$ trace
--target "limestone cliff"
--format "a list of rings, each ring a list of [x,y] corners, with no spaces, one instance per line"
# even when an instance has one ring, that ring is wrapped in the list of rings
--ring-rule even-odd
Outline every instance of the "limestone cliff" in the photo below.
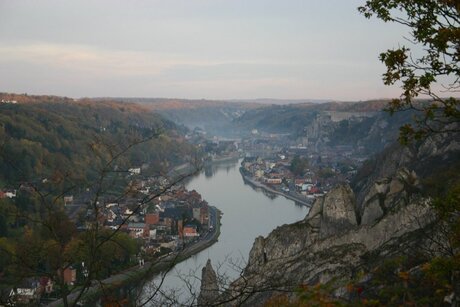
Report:
[[[213,304],[219,295],[219,288],[218,283],[217,276],[211,264],[211,260],[209,258],[205,266],[202,270],[202,274],[201,283],[200,293],[197,300],[198,306],[208,306]]]
[[[260,305],[276,293],[292,292],[301,285],[310,285],[318,283],[332,283],[337,296],[343,296],[345,283],[357,277],[358,272],[370,272],[389,257],[401,255],[410,255],[422,250],[433,249],[426,232],[433,232],[436,227],[436,217],[430,205],[431,199],[423,195],[421,181],[430,174],[443,169],[439,166],[448,161],[459,161],[460,143],[457,136],[438,135],[428,138],[423,142],[412,147],[390,146],[359,174],[352,184],[353,188],[348,185],[337,186],[324,196],[315,201],[307,216],[303,220],[293,224],[281,226],[271,232],[268,237],[257,237],[250,252],[247,266],[242,275],[218,300],[232,301],[231,305],[244,305],[249,306]]]
[[[373,158],[367,161],[360,170],[351,185],[356,195],[358,210],[362,215],[367,202],[369,195],[373,195],[372,190],[377,188],[376,184],[383,184],[382,188],[387,187],[384,181],[393,176],[401,169],[404,168],[410,173],[415,172],[420,178],[425,178],[439,172],[443,172],[453,164],[458,163],[460,150],[460,134],[450,134],[444,133],[430,136],[421,143],[408,146],[403,146],[395,142]],[[413,175],[405,174],[407,175],[399,174],[405,177],[400,179],[403,184],[405,180],[414,180]],[[418,190],[420,186],[418,182],[415,186]],[[407,191],[412,194],[417,191]]]
[[[358,267],[364,265],[363,257],[370,252],[384,249],[383,253],[392,253],[391,246],[409,242],[421,228],[431,223],[433,215],[426,201],[418,197],[408,197],[398,210],[385,210],[380,207],[381,204],[394,208],[401,205],[399,197],[395,203],[391,201],[396,194],[408,194],[407,190],[400,182],[401,176],[407,175],[407,170],[401,169],[395,177],[386,179],[386,187],[377,186],[368,197],[370,200],[376,197],[379,201],[377,209],[372,206],[364,211],[365,215],[361,219],[366,222],[359,224],[354,193],[348,185],[337,186],[325,196],[316,200],[307,217],[298,223],[278,227],[266,238],[261,237],[257,238],[250,253],[249,260],[243,276],[232,285],[233,296],[245,291],[248,295],[242,297],[240,303],[248,306],[261,303],[278,290],[293,290],[302,284],[326,283],[334,279],[337,285],[353,278]]]

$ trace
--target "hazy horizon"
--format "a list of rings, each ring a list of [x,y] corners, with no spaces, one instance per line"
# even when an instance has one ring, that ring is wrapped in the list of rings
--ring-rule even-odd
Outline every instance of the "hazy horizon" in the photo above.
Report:
[[[380,52],[408,43],[403,37],[408,31],[401,26],[364,18],[356,9],[366,1],[331,1],[324,3],[303,0],[279,1],[272,0],[234,1],[213,0],[127,1],[113,0],[66,2],[56,0],[30,1],[3,0],[0,4],[0,88],[2,92],[57,95],[76,98],[87,97],[169,97],[181,99],[236,100],[270,99],[356,101],[398,97],[401,91],[397,86],[385,87],[380,77],[386,68],[377,60]]]

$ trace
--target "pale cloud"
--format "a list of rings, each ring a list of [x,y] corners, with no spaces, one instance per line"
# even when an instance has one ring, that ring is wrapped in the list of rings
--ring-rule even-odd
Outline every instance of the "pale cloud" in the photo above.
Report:
[[[36,43],[27,44],[0,46],[0,62],[19,62],[32,64],[50,68],[65,70],[69,72],[86,72],[100,77],[109,76],[154,76],[174,74],[180,79],[182,76],[188,79],[201,79],[214,78],[219,74],[223,80],[230,74],[230,76],[241,75],[243,83],[248,81],[243,79],[249,75],[259,76],[265,74],[284,74],[289,73],[298,74],[313,69],[317,71],[322,69],[326,71],[328,67],[342,68],[346,69],[360,67],[365,67],[366,63],[359,63],[334,59],[327,60],[321,59],[314,59],[295,61],[288,59],[283,61],[258,58],[254,59],[228,59],[227,61],[195,58],[168,54],[143,51],[121,50],[112,50],[97,48],[91,46],[62,44]],[[195,77],[189,73],[196,73]]]
[[[377,58],[380,52],[397,44],[402,32],[400,28],[367,20],[356,12],[356,8],[363,0],[333,0],[326,2],[311,0],[278,1],[274,0],[198,0],[152,0],[126,1],[122,0],[78,1],[44,0],[0,1],[0,91],[67,95],[75,97],[88,96],[130,96],[204,98],[253,98],[262,97],[289,98],[360,99],[393,95],[382,83],[381,78],[384,68]]]
[[[16,78],[33,85],[28,87],[17,87],[19,91],[32,91],[46,93],[52,89],[53,93],[78,97],[82,91],[87,96],[156,96],[192,98],[249,98],[266,97],[289,98],[309,97],[318,98],[327,97],[333,99],[349,99],[373,96],[373,90],[382,92],[378,71],[364,61],[360,62],[338,59],[317,59],[313,58],[298,60],[288,59],[274,61],[270,59],[258,58],[251,59],[229,58],[225,61],[200,58],[196,56],[187,56],[143,51],[103,49],[79,44],[65,44],[34,43],[0,46],[0,65],[11,67],[10,71],[14,71],[14,67],[29,67],[32,74],[25,78],[16,72],[10,74],[7,80],[1,80],[5,87]],[[367,79],[366,83],[351,81],[356,77]],[[58,90],[60,84],[66,91]],[[347,82],[349,76],[354,77]]]
[[[260,60],[248,61],[232,61],[228,62],[196,59],[166,54],[139,51],[121,50],[109,50],[80,45],[56,44],[36,43],[36,44],[9,46],[0,46],[0,62],[8,62],[15,61],[42,65],[55,68],[65,69],[73,71],[81,71],[104,75],[112,74],[121,75],[158,75],[165,71],[179,67],[219,67],[227,65],[254,65],[277,64],[264,62]]]
[[[180,56],[173,56],[165,54],[157,54],[150,52],[118,50],[108,50],[81,45],[53,44],[38,43],[36,44],[11,46],[0,46],[0,62],[9,62],[14,61],[34,64],[38,64],[52,68],[58,68],[70,71],[85,72],[103,76],[112,75],[122,76],[139,75],[158,75],[177,66],[200,66],[221,65],[223,62],[216,62],[199,60],[187,58]]]

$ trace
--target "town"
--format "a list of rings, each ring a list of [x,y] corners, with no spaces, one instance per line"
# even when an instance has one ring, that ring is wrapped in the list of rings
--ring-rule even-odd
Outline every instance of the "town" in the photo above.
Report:
[[[361,164],[363,159],[356,155],[349,146],[336,146],[329,148],[323,148],[320,153],[304,145],[283,144],[279,139],[282,137],[273,135],[269,138],[253,138],[243,143],[245,155],[241,170],[244,177],[254,183],[254,181],[284,194],[293,196],[308,202],[325,193],[337,183],[349,182],[357,171],[357,166]]]
[[[63,197],[64,207],[66,213],[75,224],[81,234],[93,230],[96,223],[101,228],[100,233],[117,233],[130,239],[136,247],[132,250],[127,251],[123,262],[116,261],[109,272],[104,273],[99,277],[106,278],[129,269],[134,270],[149,263],[154,263],[166,257],[187,257],[205,248],[215,242],[219,234],[220,212],[214,207],[209,205],[196,190],[187,190],[183,184],[178,183],[178,179],[169,179],[164,176],[143,177],[141,168],[132,168],[127,172],[128,192],[121,197],[106,195],[96,196],[98,192],[88,188],[84,192],[74,195],[67,195]],[[6,295],[10,301],[20,304],[30,304],[36,302],[49,302],[55,299],[57,289],[54,281],[47,277],[37,276],[24,279],[21,284]],[[88,276],[88,264],[83,261],[78,263],[69,263],[62,273],[64,284],[68,287],[78,287]],[[23,185],[17,190],[8,189],[0,192],[0,198],[12,200],[19,196],[31,192],[27,185]]]
[[[138,267],[166,256],[183,252],[187,248],[194,247],[194,253],[217,241],[221,211],[207,203],[197,191],[186,189],[185,185],[178,182],[181,176],[155,175],[144,173],[145,165],[127,169],[117,192],[111,191],[100,192],[92,188],[63,196],[63,205],[66,213],[82,234],[96,225],[107,231],[123,234],[135,242],[137,247],[126,256],[124,261],[100,277],[108,277],[129,268]],[[316,198],[325,194],[337,183],[349,182],[366,157],[361,148],[344,145],[333,145],[321,141],[321,135],[309,139],[304,137],[296,138],[291,135],[260,132],[255,128],[247,135],[234,139],[208,135],[203,129],[197,128],[186,135],[186,139],[200,150],[205,173],[209,164],[231,160],[240,161],[240,172],[245,183],[262,190],[270,197],[281,195],[294,201],[298,204],[310,207]],[[28,280],[12,294],[19,301],[36,301],[40,295],[53,297],[53,285],[51,280],[38,276]],[[84,262],[69,264],[63,273],[64,282],[70,286],[78,286],[85,278],[88,270]],[[0,193],[1,198],[12,199],[21,193],[27,192],[27,186],[23,186],[18,190],[6,189]],[[186,172],[190,165],[180,165],[174,169]],[[46,184],[48,179],[44,178],[41,184]]]
[[[188,140],[202,148],[208,161],[222,161],[226,159],[234,159],[243,158],[240,170],[245,182],[257,188],[261,188],[270,195],[282,195],[304,205],[310,206],[315,198],[324,195],[335,185],[339,183],[349,182],[357,173],[357,169],[367,157],[360,147],[355,148],[349,145],[331,145],[321,141],[321,136],[309,139],[305,137],[295,138],[288,134],[277,134],[260,132],[256,129],[251,130],[251,134],[237,139],[231,139],[207,136],[205,132],[198,128],[188,136]]]

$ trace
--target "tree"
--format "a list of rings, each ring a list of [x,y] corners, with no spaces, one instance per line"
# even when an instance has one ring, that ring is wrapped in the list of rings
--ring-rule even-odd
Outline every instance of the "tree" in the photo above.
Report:
[[[412,110],[416,111],[415,124],[405,124],[400,129],[400,141],[405,145],[413,139],[420,140],[434,133],[443,133],[443,137],[447,139],[446,131],[457,135],[460,130],[460,105],[458,95],[460,88],[460,2],[456,0],[369,0],[358,10],[367,18],[374,16],[386,22],[395,22],[410,28],[411,42],[416,47],[413,51],[405,45],[393,50],[388,50],[380,55],[380,60],[386,65],[386,71],[383,75],[383,80],[386,85],[400,83],[403,91],[399,99],[395,99],[390,102],[387,109],[392,114],[399,111]],[[460,291],[458,284],[460,263],[459,259],[459,233],[460,225],[459,214],[460,192],[457,173],[452,175],[448,182],[443,182],[443,190],[448,189],[447,194],[437,190],[432,197],[431,205],[437,217],[437,226],[423,234],[431,243],[431,254],[422,271],[422,281],[426,284],[430,284],[432,289],[436,289],[435,294],[441,298],[438,304],[450,301],[452,306],[458,306]],[[417,97],[428,97],[426,101],[416,100]],[[407,274],[406,283],[415,277]],[[456,166],[451,164],[448,173]]]
[[[0,272],[0,291],[6,286],[15,288],[26,278],[46,277],[55,282],[61,300],[55,303],[66,306],[76,306],[82,302],[96,283],[105,296],[108,287],[101,282],[116,271],[121,271],[129,266],[133,266],[132,259],[140,251],[137,242],[122,232],[122,228],[128,223],[129,219],[139,212],[152,200],[162,195],[179,182],[195,173],[201,167],[197,164],[191,166],[196,168],[189,173],[173,177],[170,183],[147,196],[137,190],[118,191],[114,201],[122,199],[128,195],[135,194],[138,201],[131,212],[114,230],[103,227],[100,219],[104,208],[103,198],[113,186],[126,183],[126,176],[129,172],[129,167],[121,169],[116,167],[124,156],[133,148],[158,138],[162,131],[155,131],[151,136],[134,140],[118,149],[100,142],[94,150],[95,155],[107,157],[106,163],[98,171],[99,179],[91,184],[94,188],[89,206],[92,214],[85,217],[86,229],[78,234],[75,225],[64,212],[62,198],[67,193],[77,191],[77,185],[70,185],[70,188],[63,190],[61,181],[70,181],[69,177],[64,176],[50,186],[48,190],[43,190],[29,181],[31,197],[23,199],[26,200],[36,199],[36,213],[16,205],[1,219],[11,219],[15,216],[25,224],[24,230],[15,237],[7,238],[0,237]],[[68,284],[64,277],[65,271],[81,264],[80,271],[83,271],[83,262],[86,270],[78,284]],[[179,256],[175,256],[162,267],[165,274],[176,264]],[[153,270],[155,261],[145,273],[147,277]],[[8,208],[3,206],[2,212]],[[23,200],[18,196],[17,201]]]
[[[293,158],[293,159],[290,166],[290,170],[296,175],[302,175],[307,171],[309,164],[308,159],[306,158],[302,158],[297,155]]]
[[[387,109],[390,113],[407,110],[416,110],[415,124],[405,124],[400,129],[400,142],[406,143],[413,138],[420,139],[432,133],[449,132],[459,132],[460,112],[459,100],[455,96],[460,90],[460,69],[459,65],[460,55],[460,4],[458,0],[368,0],[365,4],[357,9],[367,18],[374,16],[386,22],[395,22],[410,28],[411,43],[416,47],[414,51],[405,46],[390,50],[380,54],[380,60],[386,65],[386,71],[383,75],[383,80],[386,85],[400,83],[403,91],[400,98],[391,100]],[[419,97],[424,97],[430,99],[426,101],[415,100]]]
[[[121,116],[121,121],[114,120],[119,116],[114,108],[103,108],[98,112],[103,118],[113,119],[118,133],[108,132],[86,120],[85,114],[98,104],[53,105],[56,109],[65,108],[62,118],[47,109],[48,105],[44,103],[35,109],[41,115],[27,116],[28,109],[18,105],[18,122],[23,123],[25,134],[19,138],[3,133],[5,125],[0,124],[0,167],[3,171],[0,182],[18,191],[17,198],[1,200],[0,237],[0,293],[6,292],[9,301],[10,288],[16,289],[26,279],[40,280],[46,277],[55,284],[55,294],[61,298],[60,305],[75,306],[82,303],[96,288],[103,292],[108,288],[101,282],[112,273],[119,272],[136,263],[135,255],[139,253],[139,243],[125,234],[122,229],[134,215],[143,210],[148,203],[166,192],[173,186],[199,169],[199,162],[187,155],[193,153],[187,144],[176,145],[174,131],[155,121],[153,116],[134,112]],[[126,188],[134,180],[129,169],[145,164],[158,164],[163,162],[190,162],[193,169],[189,173],[168,178],[170,182],[147,194],[139,192],[139,187]],[[117,223],[116,229],[108,229],[104,224],[105,202],[109,199],[117,202],[127,197],[136,202],[130,207],[132,213]],[[73,224],[78,212],[64,207],[65,195],[87,194],[84,201],[79,202],[77,209],[84,212],[81,225]],[[54,117],[66,124],[57,130],[61,137],[57,137],[54,129],[48,129],[50,138],[45,136],[43,131],[48,122],[40,120]],[[69,283],[65,277],[70,270],[77,273],[76,284]],[[67,148],[71,158],[63,154],[61,145],[64,141],[68,144],[78,143]],[[2,115],[0,121],[16,120],[14,112]],[[175,256],[163,268],[166,272],[178,261]],[[84,123],[83,127],[73,126],[75,122]],[[1,295],[0,304],[9,302],[2,302],[5,297]],[[78,120],[68,114],[73,112]],[[151,273],[150,266],[145,274]]]

